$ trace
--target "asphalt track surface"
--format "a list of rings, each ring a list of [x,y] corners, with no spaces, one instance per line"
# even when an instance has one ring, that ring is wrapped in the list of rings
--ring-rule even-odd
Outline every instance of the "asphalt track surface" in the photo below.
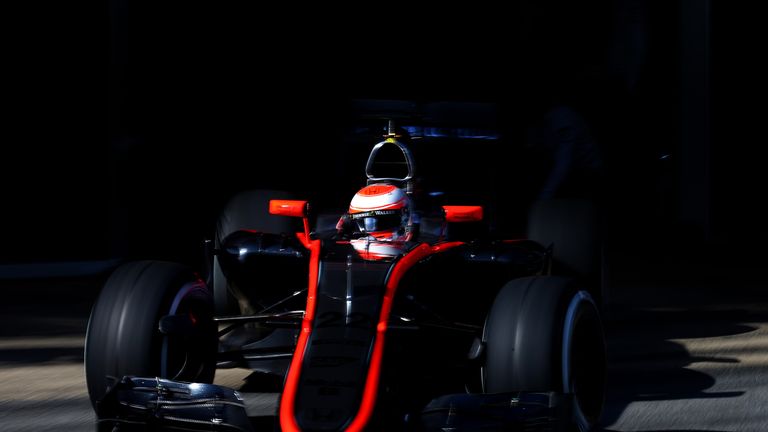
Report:
[[[602,422],[603,431],[677,432],[682,431],[768,431],[768,291],[768,287],[758,283],[741,282],[738,286],[708,287],[662,285],[626,287],[625,295],[617,288],[607,334],[610,360],[608,401]],[[88,313],[100,281],[96,278],[89,280],[64,280],[23,282],[1,281],[0,287],[4,300],[0,305],[0,431],[93,431],[95,419],[87,395],[83,372],[83,342]],[[267,415],[275,410],[276,394],[251,394],[248,400],[249,412]],[[240,369],[218,371],[216,383],[236,387],[241,385],[248,372]],[[664,297],[664,305],[653,300]]]

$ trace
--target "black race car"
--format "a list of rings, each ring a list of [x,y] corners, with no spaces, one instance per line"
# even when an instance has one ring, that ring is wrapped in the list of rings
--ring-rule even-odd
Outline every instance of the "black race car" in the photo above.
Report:
[[[222,215],[214,242],[206,242],[206,267],[199,274],[179,264],[146,261],[122,265],[108,280],[91,314],[84,357],[88,390],[98,417],[99,429],[248,430],[318,431],[401,430],[427,431],[522,430],[591,430],[599,419],[603,405],[606,363],[603,332],[596,299],[601,294],[593,272],[585,271],[590,241],[579,240],[590,229],[574,219],[586,213],[580,203],[548,203],[532,211],[531,239],[493,239],[483,234],[483,207],[437,205],[417,189],[413,156],[391,126],[384,140],[373,148],[366,168],[368,180],[343,215],[316,214],[309,203],[278,191],[247,191],[233,198]],[[217,367],[247,367],[254,372],[241,392],[212,384]],[[270,420],[256,419],[249,410],[248,398],[260,392],[281,393]],[[384,162],[405,168],[405,176],[376,176],[384,153],[401,158]],[[579,230],[579,235],[566,235],[569,227]]]

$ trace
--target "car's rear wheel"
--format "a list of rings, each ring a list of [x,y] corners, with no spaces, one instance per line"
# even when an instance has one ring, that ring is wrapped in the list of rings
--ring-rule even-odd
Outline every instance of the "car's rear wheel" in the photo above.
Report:
[[[608,276],[608,263],[604,237],[601,233],[599,209],[595,202],[585,199],[552,199],[535,202],[530,209],[528,223],[527,238],[537,241],[546,247],[553,246],[553,262],[555,274],[572,276],[583,282],[599,307],[604,313],[608,307],[610,283]]]
[[[606,362],[605,345],[602,327],[597,308],[588,293],[576,289],[572,280],[558,277],[529,277],[510,281],[498,294],[488,316],[483,335],[486,349],[483,371],[483,388],[486,393],[529,391],[537,392],[552,391],[573,394],[573,425],[581,432],[591,430],[599,419],[604,402]]]
[[[220,215],[216,228],[214,243],[216,249],[220,248],[223,240],[230,234],[236,231],[247,229],[268,233],[289,233],[295,231],[294,220],[281,216],[272,215],[268,212],[270,199],[296,199],[291,193],[277,190],[263,190],[259,189],[240,192],[231,198]],[[228,282],[222,270],[217,257],[215,257],[213,267],[214,274],[213,281],[213,288],[217,315],[244,313],[255,313],[246,296],[239,289]]]
[[[211,293],[205,285],[190,269],[178,264],[163,262],[144,261],[123,265],[111,275],[94,305],[88,325],[85,352],[85,372],[89,396],[94,405],[105,396],[108,387],[124,376],[156,376],[181,381],[211,383],[215,374],[217,345],[216,327],[213,320],[213,302]],[[164,334],[159,329],[160,318],[167,315],[185,316],[191,325],[187,332],[171,332]]]

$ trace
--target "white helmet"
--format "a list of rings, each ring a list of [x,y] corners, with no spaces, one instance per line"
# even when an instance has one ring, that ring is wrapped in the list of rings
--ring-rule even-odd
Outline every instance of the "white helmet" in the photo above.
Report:
[[[389,184],[377,183],[365,187],[356,193],[350,204],[348,214],[350,219],[355,222],[360,231],[374,238],[378,241],[408,241],[411,237],[412,227],[411,202],[404,190]]]

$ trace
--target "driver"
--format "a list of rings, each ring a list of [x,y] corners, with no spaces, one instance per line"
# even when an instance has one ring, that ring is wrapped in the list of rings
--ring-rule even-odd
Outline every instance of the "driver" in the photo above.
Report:
[[[353,223],[356,228],[367,237],[372,237],[371,241],[388,242],[405,242],[411,240],[413,228],[412,205],[411,201],[403,190],[391,184],[376,183],[367,186],[357,192],[351,201],[347,215],[340,222],[337,228],[341,229],[344,219]]]

